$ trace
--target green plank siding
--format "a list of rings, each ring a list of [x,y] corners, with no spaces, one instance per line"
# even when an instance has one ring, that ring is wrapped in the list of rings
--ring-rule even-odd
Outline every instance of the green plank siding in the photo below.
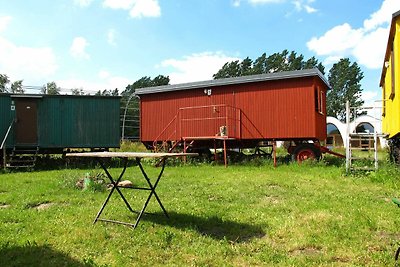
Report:
[[[36,101],[37,109],[37,125],[38,145],[40,149],[86,148],[102,148],[119,147],[120,135],[120,97],[79,96],[59,95],[55,96],[45,95],[22,95],[0,94],[0,143],[1,143],[11,122],[15,117],[15,110],[11,110],[11,105],[22,99],[28,98]],[[8,139],[7,146],[11,147],[15,145],[14,131],[12,131]]]
[[[40,100],[39,105],[39,146],[44,147],[87,148],[118,147],[120,135],[119,120],[119,115],[120,99],[115,97],[109,98],[110,97],[71,96],[65,97],[47,96]]]
[[[11,104],[12,104],[10,96],[6,94],[0,94],[0,145],[2,143],[9,126],[15,116],[15,111],[11,110]],[[11,131],[7,139],[6,145],[9,146],[13,145],[14,141],[14,133],[15,132]]]

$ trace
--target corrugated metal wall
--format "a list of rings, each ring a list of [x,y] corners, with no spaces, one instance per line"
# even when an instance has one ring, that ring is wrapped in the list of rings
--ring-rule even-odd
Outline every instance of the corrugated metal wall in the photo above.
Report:
[[[326,136],[326,110],[325,99],[323,99],[323,109],[320,114],[316,109],[317,88],[326,93],[326,85],[317,77],[299,78],[215,87],[141,95],[141,140],[146,141],[179,139],[179,137],[190,137],[214,136],[218,134],[220,126],[227,126],[228,135],[240,139],[275,139],[279,140],[299,138],[324,140]],[[183,107],[204,107],[196,109],[186,109],[179,111]],[[211,95],[205,94],[205,89],[211,89]],[[178,117],[173,121],[174,116]],[[222,105],[226,105],[225,109]],[[169,127],[165,127],[170,123]]]
[[[11,98],[7,95],[1,95],[0,93],[0,145],[3,140],[10,124],[14,118],[15,114],[15,110],[11,110]],[[6,145],[7,144],[8,145],[13,143],[13,135],[12,135],[8,137]]]
[[[39,145],[42,147],[83,147],[114,147],[119,146],[120,132],[119,121],[120,109],[119,98],[97,97],[53,97],[49,96],[39,100]]]
[[[74,96],[32,96],[32,97],[20,95],[14,98],[11,94],[0,95],[0,136],[1,142],[11,121],[15,116],[15,111],[11,110],[11,105],[12,101],[16,103],[20,99],[31,99],[37,103],[38,131],[38,146],[41,148],[96,148],[119,147],[120,135],[120,97],[114,97]],[[15,133],[13,130],[7,143],[8,146],[14,146],[15,140]]]

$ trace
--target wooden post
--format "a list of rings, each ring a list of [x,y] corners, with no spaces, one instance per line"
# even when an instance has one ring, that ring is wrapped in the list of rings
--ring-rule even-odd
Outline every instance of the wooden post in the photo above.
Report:
[[[218,159],[217,154],[216,139],[214,139],[214,159],[216,163]]]
[[[227,166],[227,159],[226,144],[226,140],[224,137],[223,142],[224,149],[223,147],[224,151],[224,159],[225,169]]]
[[[186,139],[184,139],[184,152],[185,154],[187,149],[186,144]],[[184,157],[184,161],[186,164],[187,160],[187,158],[185,155]]]
[[[273,152],[273,157],[274,167],[277,167],[276,154],[276,142],[274,139],[273,144],[273,148],[272,146]]]
[[[6,149],[4,145],[3,150],[3,167],[5,171],[6,168]]]

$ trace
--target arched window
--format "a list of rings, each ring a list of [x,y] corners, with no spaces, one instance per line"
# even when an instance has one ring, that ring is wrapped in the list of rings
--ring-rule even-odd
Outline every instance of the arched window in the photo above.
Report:
[[[363,122],[359,124],[358,125],[356,128],[356,133],[372,133],[370,134],[374,133],[374,128],[370,123],[366,122]]]
[[[343,139],[337,126],[331,123],[327,123],[327,137],[326,144],[327,146],[338,147],[342,147],[343,145]]]
[[[358,147],[366,149],[368,149],[372,148],[374,144],[373,140],[373,136],[361,136],[358,138],[354,137],[351,141],[351,146],[354,147]],[[363,123],[358,124],[355,130],[356,133],[363,134],[373,134],[374,132],[374,128],[371,123],[365,122],[361,122]]]

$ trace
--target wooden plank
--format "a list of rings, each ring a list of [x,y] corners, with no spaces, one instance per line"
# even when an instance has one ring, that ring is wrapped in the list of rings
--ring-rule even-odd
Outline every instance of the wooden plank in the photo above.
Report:
[[[85,152],[81,153],[67,153],[66,156],[69,157],[92,157],[97,158],[95,157],[102,158],[163,158],[174,157],[193,156],[197,156],[200,154],[196,153],[157,153],[137,152]]]

